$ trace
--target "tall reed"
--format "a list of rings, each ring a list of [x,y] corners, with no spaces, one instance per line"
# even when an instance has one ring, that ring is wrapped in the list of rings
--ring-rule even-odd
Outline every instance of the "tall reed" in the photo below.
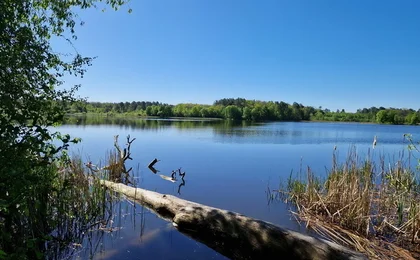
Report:
[[[402,152],[395,162],[386,163],[382,155],[379,162],[375,162],[369,152],[367,158],[361,160],[354,146],[349,150],[346,160],[342,163],[337,162],[337,151],[333,151],[332,166],[324,179],[317,177],[308,166],[306,176],[302,175],[298,177],[291,175],[287,183],[287,188],[281,191],[296,209],[295,214],[309,226],[323,235],[340,243],[345,244],[365,253],[374,258],[379,256],[387,258],[400,257],[404,255],[407,259],[409,255],[406,250],[410,251],[416,257],[420,256],[419,238],[420,224],[420,188],[418,174],[410,165],[410,153],[407,158]]]

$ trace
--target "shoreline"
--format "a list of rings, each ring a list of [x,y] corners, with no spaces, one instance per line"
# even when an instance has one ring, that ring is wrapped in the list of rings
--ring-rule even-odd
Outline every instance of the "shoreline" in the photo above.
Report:
[[[130,114],[116,113],[112,113],[108,114],[104,113],[70,113],[65,115],[65,117],[87,117],[91,116],[104,117],[110,117],[131,119],[152,120],[177,121],[216,121],[231,120],[229,119],[218,118],[206,117],[169,117],[147,116]],[[270,121],[269,120],[265,121],[247,121],[253,123],[263,123],[286,122],[290,122],[313,123],[329,123],[352,124],[365,124],[378,125],[401,126],[419,126],[420,124],[415,125],[405,124],[391,124],[372,122],[347,121],[340,121],[318,120],[313,120],[291,121],[284,121],[274,120]],[[237,122],[241,121],[245,121],[247,120],[232,120]]]

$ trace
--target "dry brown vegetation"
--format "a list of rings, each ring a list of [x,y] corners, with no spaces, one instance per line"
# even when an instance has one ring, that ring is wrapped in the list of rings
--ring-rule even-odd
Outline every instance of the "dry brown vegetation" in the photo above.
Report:
[[[361,161],[354,147],[349,151],[346,161],[340,165],[337,161],[337,154],[334,150],[332,167],[324,180],[317,178],[308,166],[304,175],[301,171],[299,176],[290,176],[287,187],[279,190],[282,198],[293,205],[293,214],[308,227],[314,230],[321,235],[333,241],[355,249],[366,254],[373,259],[407,259],[420,258],[420,241],[419,237],[420,225],[420,188],[417,171],[410,166],[411,153],[407,156],[402,155],[395,163],[385,163],[383,156],[378,164],[369,158]]]

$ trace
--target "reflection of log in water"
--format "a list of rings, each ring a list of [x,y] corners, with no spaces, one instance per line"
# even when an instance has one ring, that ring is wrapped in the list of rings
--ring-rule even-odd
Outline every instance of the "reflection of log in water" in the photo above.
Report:
[[[181,179],[182,181],[178,187],[178,190],[177,192],[180,196],[181,194],[181,187],[184,186],[185,186],[185,181],[183,177]]]
[[[155,174],[160,171],[158,171],[158,170],[151,166],[148,167],[149,169],[150,170]]]
[[[150,242],[154,242],[154,241],[159,234],[160,232],[161,234],[162,230],[161,228],[156,228],[146,233],[139,237],[135,237],[137,238],[130,244],[138,246],[139,244],[144,246],[145,245]]]
[[[162,218],[172,222],[179,231],[210,247],[229,258],[238,259],[270,259],[275,258],[298,259],[367,259],[361,254],[350,250],[342,246],[322,239],[318,239],[295,232],[287,230],[266,222],[241,215],[237,213],[207,206],[178,198],[174,196],[161,194],[143,189],[130,187],[123,184],[102,180],[101,183],[112,190],[122,193],[154,211]]]
[[[149,170],[150,170],[155,174],[160,171],[158,171],[158,170],[154,168],[154,166],[159,160],[156,158],[150,162],[148,166]]]
[[[155,164],[159,161],[156,157],[155,159],[150,162],[148,166],[149,168],[153,168]]]

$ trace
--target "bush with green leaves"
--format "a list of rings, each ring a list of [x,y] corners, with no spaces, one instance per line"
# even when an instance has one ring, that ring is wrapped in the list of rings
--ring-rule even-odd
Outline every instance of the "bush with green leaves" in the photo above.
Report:
[[[50,130],[62,121],[65,113],[65,108],[77,100],[75,94],[79,86],[74,86],[68,89],[63,88],[63,78],[70,75],[82,78],[93,58],[85,57],[78,53],[61,54],[53,49],[50,39],[61,39],[70,44],[77,39],[75,29],[83,22],[78,22],[76,10],[81,10],[101,4],[108,5],[115,9],[126,2],[122,0],[75,0],[71,1],[51,0],[1,0],[0,5],[0,229],[0,257],[41,258],[42,241],[50,230],[45,227],[49,205],[51,190],[58,177],[58,168],[69,161],[66,151],[69,144],[80,141]],[[61,141],[62,145],[53,145]]]

